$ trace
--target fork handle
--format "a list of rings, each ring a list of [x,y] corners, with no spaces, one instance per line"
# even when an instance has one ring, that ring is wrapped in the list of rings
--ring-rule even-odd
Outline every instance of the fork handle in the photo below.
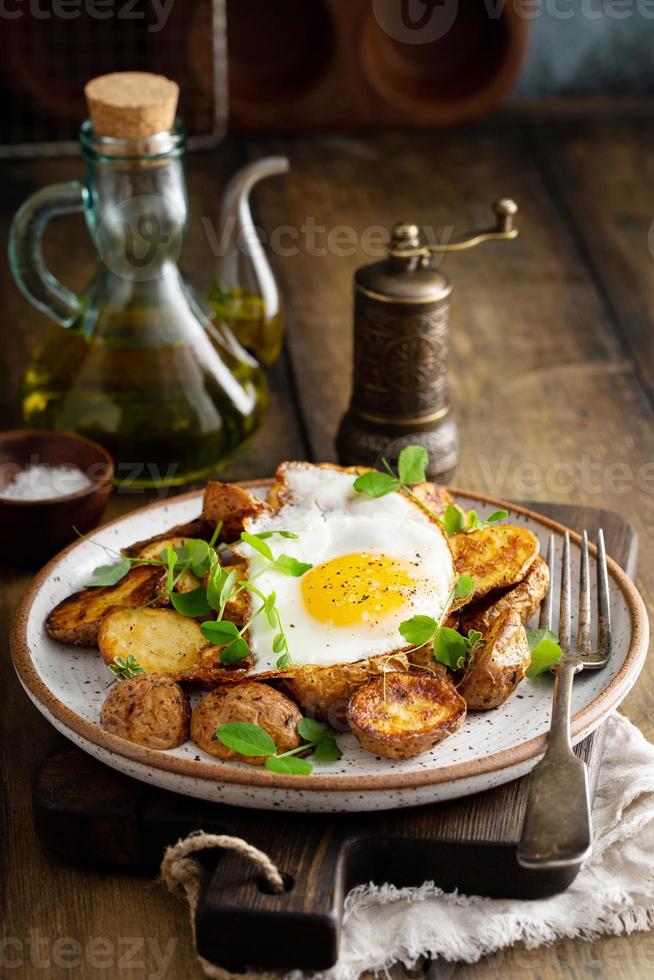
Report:
[[[578,668],[574,662],[566,662],[556,673],[553,697],[552,720],[547,749],[543,758],[532,771],[529,778],[527,804],[522,833],[517,852],[517,860],[522,867],[538,869],[557,868],[580,864],[590,851],[592,836],[586,764],[573,754],[570,739],[570,710],[573,679]]]

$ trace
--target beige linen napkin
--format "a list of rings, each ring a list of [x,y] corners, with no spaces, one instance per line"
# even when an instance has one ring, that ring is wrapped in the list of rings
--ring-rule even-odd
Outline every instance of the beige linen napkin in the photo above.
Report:
[[[359,886],[347,897],[340,962],[326,975],[331,980],[354,980],[364,971],[379,970],[400,962],[409,966],[423,955],[446,960],[472,962],[505,947],[521,942],[530,949],[563,937],[590,940],[602,934],[617,934],[649,929],[654,923],[654,748],[625,717],[614,713],[609,719],[603,759],[593,812],[594,842],[592,854],[567,892],[541,900],[504,900],[445,893],[431,882],[412,889],[398,889],[393,886]]]

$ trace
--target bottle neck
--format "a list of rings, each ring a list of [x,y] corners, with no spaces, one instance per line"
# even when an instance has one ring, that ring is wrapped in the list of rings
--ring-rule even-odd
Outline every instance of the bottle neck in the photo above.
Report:
[[[86,213],[87,223],[101,262],[111,273],[122,278],[143,282],[159,277],[162,267],[177,262],[180,253],[188,215],[188,206],[183,164],[183,138],[174,133],[158,135],[168,138],[165,152],[137,155],[136,150],[140,144],[93,137],[82,130],[82,144],[87,162],[86,189]],[[118,151],[125,152],[125,146],[132,148],[132,154],[120,156]],[[107,143],[104,153],[98,151]]]

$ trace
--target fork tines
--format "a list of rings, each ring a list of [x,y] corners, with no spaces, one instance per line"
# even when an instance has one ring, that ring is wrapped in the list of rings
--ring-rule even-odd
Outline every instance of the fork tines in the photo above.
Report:
[[[596,567],[597,575],[598,651],[593,654],[591,628],[592,622],[589,565],[589,548],[587,531],[583,530],[581,546],[577,648],[576,652],[580,657],[580,667],[595,668],[603,666],[611,653],[611,620],[607,563],[603,529],[598,532]],[[571,601],[570,535],[566,530],[563,541],[561,564],[560,608],[559,621],[559,643],[565,655],[571,654]],[[552,629],[553,619],[553,597],[556,556],[554,535],[550,535],[547,553],[547,562],[550,573],[550,588],[541,606],[539,624],[540,629]]]

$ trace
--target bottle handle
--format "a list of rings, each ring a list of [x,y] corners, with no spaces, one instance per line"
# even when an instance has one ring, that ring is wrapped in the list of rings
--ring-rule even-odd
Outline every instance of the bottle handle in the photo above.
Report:
[[[9,259],[14,278],[21,291],[32,304],[65,327],[70,327],[77,319],[83,306],[75,293],[65,287],[50,273],[45,264],[42,249],[42,238],[46,226],[51,219],[59,215],[84,211],[86,201],[86,191],[82,183],[73,181],[48,186],[39,190],[27,199],[15,215],[9,234]]]

